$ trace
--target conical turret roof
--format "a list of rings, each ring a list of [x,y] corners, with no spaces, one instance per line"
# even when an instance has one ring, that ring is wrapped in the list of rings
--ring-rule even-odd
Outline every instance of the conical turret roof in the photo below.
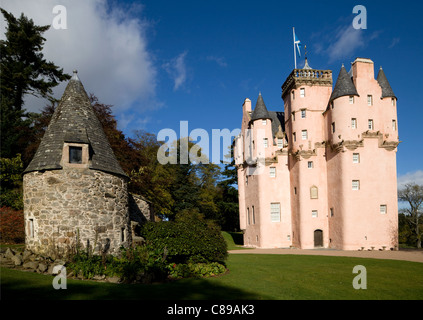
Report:
[[[260,119],[271,119],[271,118],[265,104],[263,99],[261,93],[259,93],[255,108],[252,114],[251,119],[250,121],[254,121]]]
[[[379,84],[382,90],[382,98],[388,97],[392,97],[396,98],[396,97],[391,87],[383,70],[381,66],[377,77],[377,81]]]
[[[24,172],[25,173],[36,171],[62,169],[61,162],[64,142],[83,143],[90,144],[90,157],[89,168],[127,177],[115,156],[100,122],[95,113],[90,103],[89,98],[84,88],[75,71],[74,74],[69,82],[59,103],[54,113],[37,151],[34,157]]]
[[[329,102],[330,102],[337,98],[344,96],[359,96],[351,77],[346,70],[343,64],[342,66],[338,76],[335,86],[330,98]]]

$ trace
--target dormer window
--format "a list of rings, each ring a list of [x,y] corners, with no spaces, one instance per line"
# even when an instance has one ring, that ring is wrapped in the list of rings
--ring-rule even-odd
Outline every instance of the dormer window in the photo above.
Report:
[[[78,164],[82,164],[82,147],[69,146],[69,163]]]
[[[84,143],[65,142],[63,148],[62,162],[64,166],[72,167],[77,168],[84,168],[88,167],[89,161],[89,145]]]

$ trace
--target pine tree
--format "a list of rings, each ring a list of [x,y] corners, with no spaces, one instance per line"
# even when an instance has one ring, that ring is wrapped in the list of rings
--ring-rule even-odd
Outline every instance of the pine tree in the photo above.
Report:
[[[4,9],[0,8],[7,24],[5,36],[6,40],[0,40],[1,61],[0,66],[1,125],[1,151],[2,157],[12,157],[25,149],[25,137],[28,133],[30,122],[22,119],[27,115],[23,108],[24,96],[28,94],[52,100],[52,88],[56,86],[63,81],[71,78],[52,62],[45,61],[42,51],[45,39],[42,35],[51,26],[36,26],[32,19],[27,18],[22,12],[20,18],[16,18]]]

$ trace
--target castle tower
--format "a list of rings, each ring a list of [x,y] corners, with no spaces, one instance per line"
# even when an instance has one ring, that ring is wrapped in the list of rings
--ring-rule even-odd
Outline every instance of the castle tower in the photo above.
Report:
[[[306,60],[304,69],[294,69],[282,86],[282,97],[285,107],[285,116],[286,132],[288,139],[291,202],[292,212],[293,246],[302,248],[327,247],[329,240],[329,235],[327,221],[327,192],[325,146],[325,124],[322,114],[325,110],[332,90],[332,72],[328,70],[316,70],[311,68]]]
[[[395,248],[397,244],[397,229],[398,217],[396,181],[396,148],[398,144],[398,135],[396,111],[396,98],[382,69],[376,81],[374,77],[374,65],[370,59],[356,58],[349,73],[342,67],[324,115],[326,120],[328,145],[327,150],[328,199],[329,213],[330,247],[348,250],[356,250],[362,248]]]
[[[88,245],[96,250],[109,248],[110,253],[116,252],[120,246],[127,246],[130,241],[128,205],[127,177],[116,159],[100,123],[95,114],[85,90],[75,71],[69,82],[33,159],[24,172],[24,211],[26,235],[26,247],[36,252],[46,252],[57,247],[64,250],[80,243],[84,247]]]
[[[238,171],[240,226],[244,233],[244,245],[258,247],[286,247],[291,245],[291,230],[290,197],[288,190],[289,173],[287,165],[287,151],[282,149],[286,148],[284,129],[283,113],[268,111],[260,92],[253,112],[251,108],[251,101],[246,99],[243,106],[243,120],[241,134],[237,139],[235,154]]]

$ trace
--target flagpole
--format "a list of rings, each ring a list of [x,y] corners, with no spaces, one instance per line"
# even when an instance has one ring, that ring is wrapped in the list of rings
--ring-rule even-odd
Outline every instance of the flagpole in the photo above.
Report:
[[[293,41],[294,57],[294,69],[296,69],[296,58],[295,43],[295,29],[293,26]]]

